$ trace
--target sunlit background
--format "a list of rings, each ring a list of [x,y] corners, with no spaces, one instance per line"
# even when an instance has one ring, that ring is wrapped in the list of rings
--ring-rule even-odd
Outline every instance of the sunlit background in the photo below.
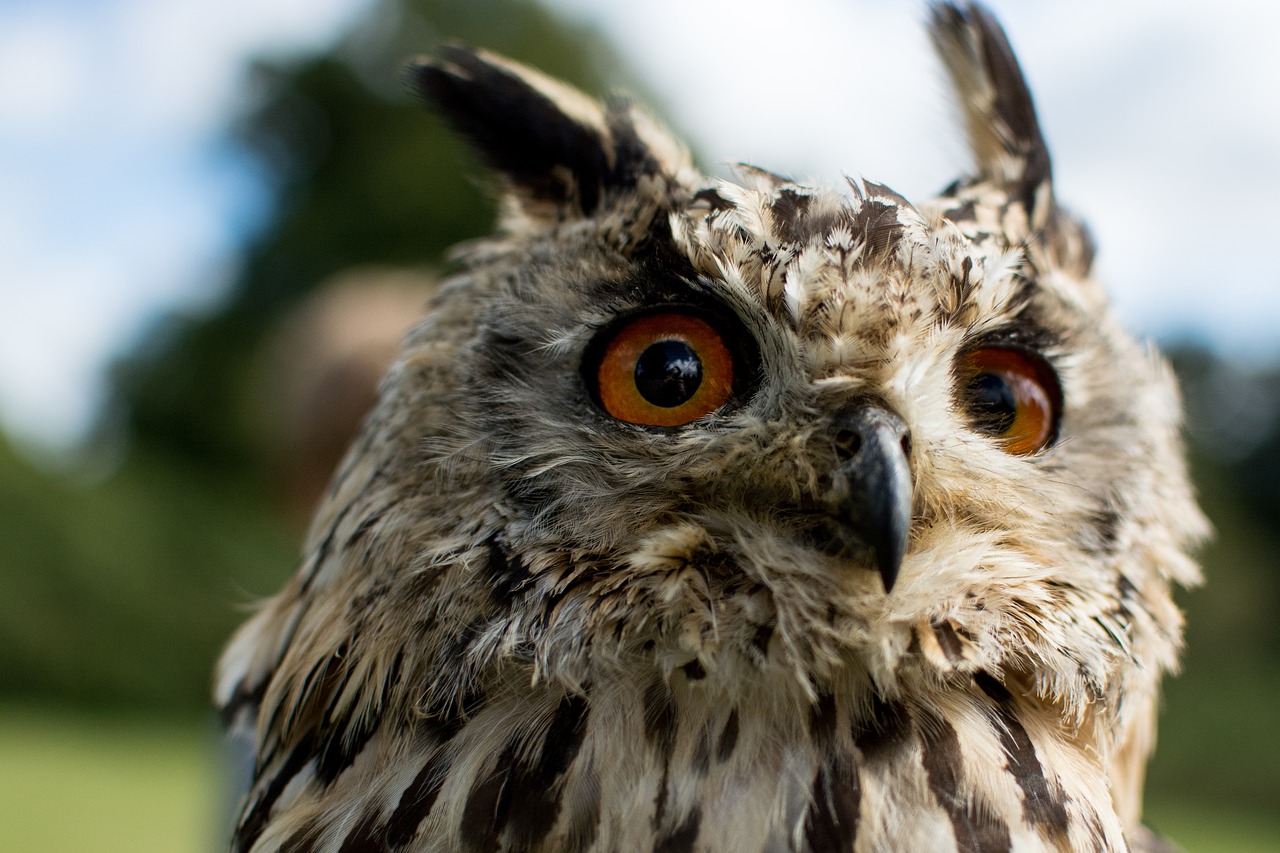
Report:
[[[720,174],[738,160],[828,182],[861,175],[918,198],[943,186],[968,165],[941,76],[921,27],[926,5],[895,0],[648,0],[180,0],[0,0],[0,595],[0,851],[214,851],[222,845],[232,775],[205,699],[213,657],[249,602],[274,590],[291,570],[300,528],[346,434],[369,401],[374,377],[448,246],[490,227],[482,170],[406,95],[397,72],[404,60],[450,37],[491,47],[599,92],[634,92],[689,139],[703,167]],[[1148,801],[1150,820],[1194,852],[1280,850],[1280,621],[1273,616],[1280,597],[1280,282],[1272,208],[1280,194],[1279,5],[1239,0],[1183,5],[1145,0],[991,0],[1022,57],[1055,159],[1059,198],[1091,223],[1101,249],[1098,267],[1128,325],[1170,350],[1184,382],[1195,473],[1219,538],[1205,553],[1208,585],[1185,596],[1190,644],[1185,676],[1170,684]]]

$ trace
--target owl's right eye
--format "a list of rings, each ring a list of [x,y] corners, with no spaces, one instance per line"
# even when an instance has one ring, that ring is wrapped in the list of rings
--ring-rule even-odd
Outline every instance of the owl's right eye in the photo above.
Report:
[[[1062,401],[1062,394],[1056,375],[1045,359],[1032,351],[1014,347],[990,346],[976,349],[964,355],[960,362],[961,396],[976,429],[996,439],[1007,452],[1019,456],[1033,455],[1053,444],[1057,437]]]
[[[670,311],[642,315],[610,330],[594,348],[586,366],[587,379],[601,408],[618,420],[643,426],[674,427],[691,423],[719,409],[731,398],[735,385],[735,357],[720,331],[710,321],[693,313]]]

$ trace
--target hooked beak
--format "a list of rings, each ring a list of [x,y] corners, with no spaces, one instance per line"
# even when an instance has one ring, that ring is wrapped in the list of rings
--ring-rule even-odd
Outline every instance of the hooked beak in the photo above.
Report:
[[[831,489],[826,496],[826,508],[838,530],[871,552],[887,593],[893,589],[906,550],[912,515],[913,486],[909,464],[910,437],[908,428],[899,415],[878,403],[863,401],[844,411],[833,421],[834,437],[839,461],[831,473]]]

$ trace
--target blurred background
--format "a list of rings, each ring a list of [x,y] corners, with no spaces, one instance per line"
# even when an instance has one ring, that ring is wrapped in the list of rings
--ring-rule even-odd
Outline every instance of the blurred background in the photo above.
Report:
[[[834,183],[846,172],[885,182],[912,198],[934,192],[966,167],[966,156],[923,32],[924,4],[874,0],[791,0],[785,12],[764,0],[544,0],[0,0],[0,637],[0,849],[16,851],[213,851],[222,848],[232,773],[206,700],[213,659],[251,602],[273,592],[292,570],[304,522],[400,333],[414,320],[448,245],[489,230],[493,215],[481,169],[404,91],[398,72],[405,60],[447,38],[489,46],[596,92],[633,92],[687,137],[709,172],[741,160]],[[1055,157],[1059,196],[1095,227],[1101,270],[1128,325],[1169,351],[1183,380],[1195,480],[1219,535],[1203,554],[1208,584],[1184,595],[1189,645],[1183,677],[1170,682],[1148,797],[1149,820],[1193,852],[1280,850],[1280,558],[1280,267],[1274,262],[1274,201],[1280,193],[1278,8],[1223,0],[1210,11],[1146,0],[1080,0],[1074,3],[991,1],[1022,56]]]

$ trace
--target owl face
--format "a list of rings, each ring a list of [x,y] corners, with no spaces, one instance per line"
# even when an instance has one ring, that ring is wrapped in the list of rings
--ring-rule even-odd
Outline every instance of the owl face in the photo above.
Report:
[[[1173,524],[1185,505],[1138,507],[1156,494],[1181,493],[1174,390],[1161,364],[1117,330],[1079,256],[1068,255],[1074,231],[1050,243],[1035,234],[1010,194],[978,188],[1011,227],[990,231],[972,203],[973,184],[917,208],[884,187],[853,185],[842,195],[746,169],[734,181],[663,184],[662,195],[588,219],[527,230],[479,249],[467,286],[484,281],[475,335],[459,365],[452,444],[477,458],[502,495],[504,548],[526,564],[514,597],[556,609],[530,646],[586,636],[660,643],[670,665],[727,673],[770,662],[812,684],[853,665],[894,683],[908,657],[930,661],[924,670],[1010,666],[1054,675],[1042,689],[1099,695],[1112,681],[1125,656],[1114,640],[1133,629],[1121,607],[1145,524]],[[545,666],[576,668],[583,658],[545,648]]]
[[[458,251],[459,268],[412,334],[317,516],[303,565],[287,588],[238,634],[224,658],[218,700],[231,713],[247,708],[258,722],[259,777],[239,837],[258,838],[286,779],[313,758],[315,816],[332,797],[366,798],[364,783],[329,788],[365,752],[423,756],[422,784],[445,785],[442,812],[427,799],[408,827],[469,827],[471,809],[491,813],[486,772],[557,736],[561,719],[590,744],[605,717],[650,739],[665,793],[674,755],[709,755],[708,732],[733,742],[752,713],[759,761],[779,759],[806,714],[864,731],[906,731],[899,744],[926,756],[944,725],[912,721],[935,710],[977,757],[1008,753],[974,778],[1037,765],[1014,748],[1077,750],[1065,764],[1097,772],[1053,777],[1064,803],[1103,803],[1050,821],[1070,847],[1135,826],[1159,676],[1176,662],[1182,627],[1170,588],[1198,577],[1186,548],[1204,532],[1180,455],[1177,394],[1165,363],[1120,330],[1090,269],[1093,249],[1083,228],[1054,202],[1049,160],[1024,81],[999,26],[978,6],[935,6],[932,34],[963,106],[976,170],[934,198],[915,204],[871,181],[825,190],[746,166],[724,181],[698,174],[681,146],[629,103],[599,104],[540,73],[487,53],[452,47],[413,70],[415,86],[476,148],[501,181],[504,214],[497,234]],[[849,741],[830,773],[881,754],[884,771],[867,764],[864,784],[924,791],[926,782],[899,780],[888,752]],[[377,803],[408,797],[407,778],[373,774]],[[814,739],[786,759],[811,770],[826,746]],[[782,772],[748,765],[715,792]],[[635,812],[627,797],[653,797],[639,788],[616,790],[615,813]],[[616,786],[644,759],[617,754]],[[818,796],[760,789],[763,804]],[[874,817],[886,838],[896,838],[891,808]],[[367,826],[399,826],[378,804]],[[766,829],[794,839],[791,823]]]

